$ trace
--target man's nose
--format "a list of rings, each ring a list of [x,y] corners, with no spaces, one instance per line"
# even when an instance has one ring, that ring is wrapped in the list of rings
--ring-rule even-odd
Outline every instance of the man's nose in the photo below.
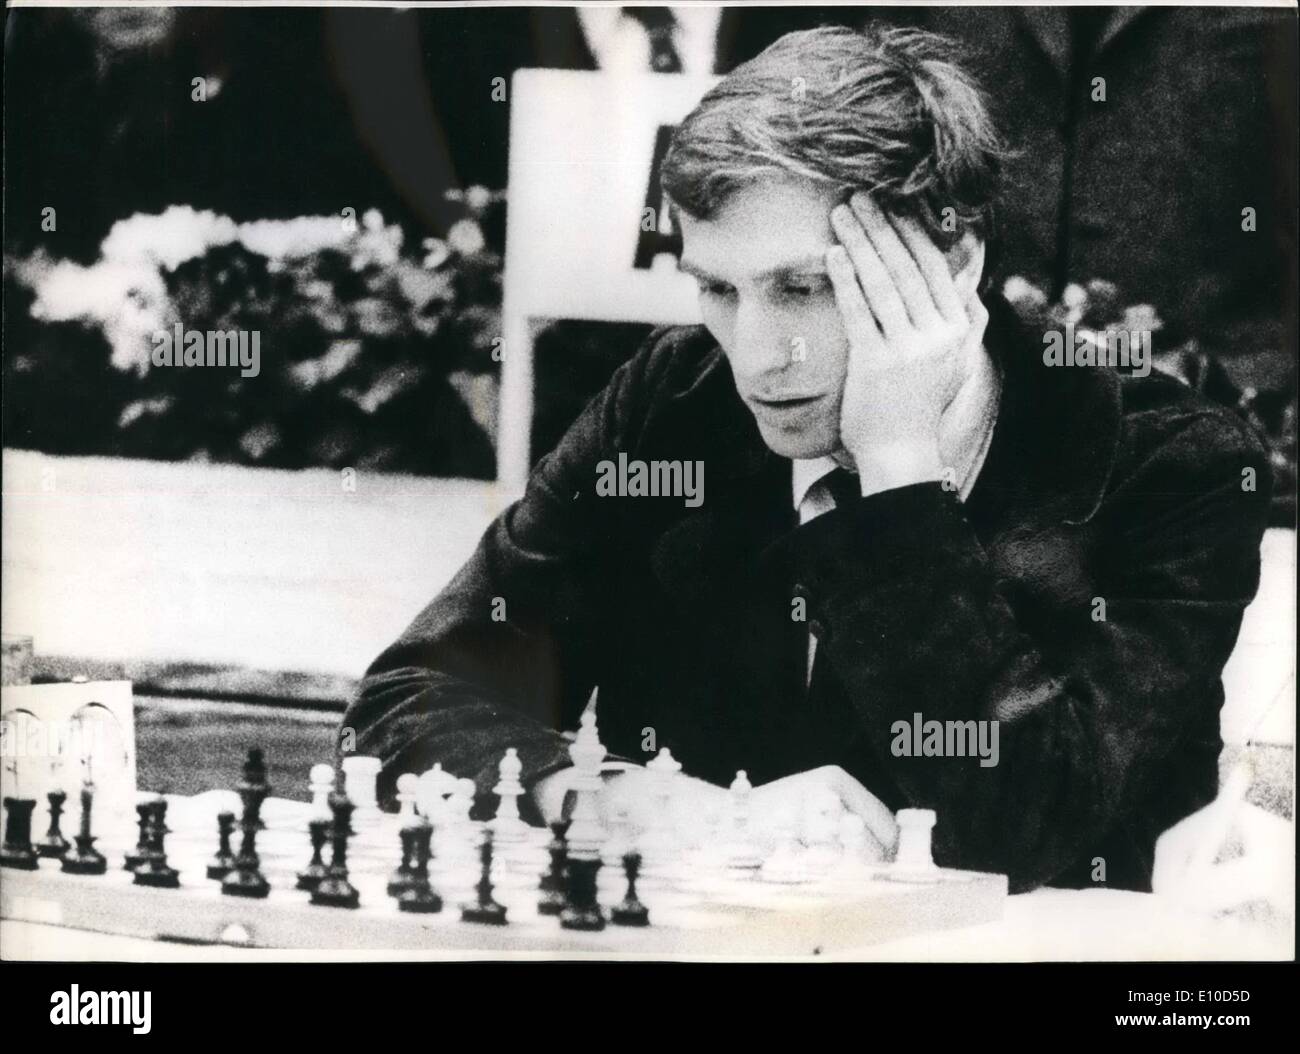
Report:
[[[732,369],[752,377],[783,369],[792,361],[792,340],[778,314],[761,304],[747,304],[743,302],[738,306],[734,335],[734,351],[731,357]]]

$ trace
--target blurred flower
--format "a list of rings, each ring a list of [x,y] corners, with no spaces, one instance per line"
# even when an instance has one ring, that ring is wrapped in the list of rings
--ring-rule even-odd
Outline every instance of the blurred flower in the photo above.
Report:
[[[144,416],[158,416],[169,411],[174,401],[170,395],[159,398],[136,400],[128,404],[122,411],[118,419],[118,427],[125,428]]]
[[[485,245],[485,239],[480,225],[474,219],[460,219],[452,226],[448,233],[448,242],[454,251],[464,256],[473,255],[481,251]]]
[[[403,233],[399,225],[385,226],[381,214],[375,209],[370,209],[364,215],[362,221],[363,230],[357,236],[353,249],[352,269],[357,272],[369,266],[388,267],[398,261],[403,240]]]
[[[356,340],[343,340],[333,342],[323,356],[294,364],[289,370],[290,376],[306,390],[310,390],[322,382],[330,380],[337,376],[353,362],[362,350],[361,342]]]
[[[446,243],[441,239],[430,237],[423,240],[421,244],[426,254],[422,263],[423,267],[431,270],[437,268],[450,257],[450,251]]]
[[[1047,298],[1041,289],[1019,275],[1006,278],[1003,289],[1003,295],[1010,303],[1023,311],[1039,311],[1047,306]]]
[[[1065,322],[1070,323],[1077,322],[1082,315],[1088,300],[1087,292],[1083,287],[1074,283],[1066,285],[1061,297],[1061,303],[1065,310]]]
[[[214,246],[226,244],[238,238],[238,229],[232,220],[209,211],[199,212],[188,206],[172,206],[159,215],[137,214],[115,223],[100,246],[104,259],[129,263],[153,262],[172,272],[185,261],[201,256]]]
[[[281,434],[274,424],[264,422],[254,426],[246,431],[239,439],[239,445],[241,449],[251,460],[260,461],[276,446],[281,442]]]
[[[238,237],[241,244],[254,253],[276,260],[302,258],[328,248],[343,248],[351,239],[352,235],[348,234],[340,218],[328,216],[307,216],[286,220],[262,220],[241,224],[238,229]]]
[[[486,188],[480,185],[474,185],[468,188],[465,197],[466,203],[470,209],[481,212],[491,203],[492,197],[491,192]]]
[[[1159,318],[1154,306],[1147,304],[1131,305],[1125,309],[1121,328],[1131,331],[1144,331],[1153,333],[1163,328],[1163,321]]]

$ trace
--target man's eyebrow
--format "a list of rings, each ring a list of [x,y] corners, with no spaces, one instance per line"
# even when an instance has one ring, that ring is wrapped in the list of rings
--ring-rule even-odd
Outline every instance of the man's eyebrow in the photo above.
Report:
[[[825,259],[824,254],[815,254],[789,261],[783,262],[756,274],[755,278],[762,279],[798,274],[818,274],[826,272]],[[678,270],[705,281],[717,281],[716,277],[683,257],[678,263]]]

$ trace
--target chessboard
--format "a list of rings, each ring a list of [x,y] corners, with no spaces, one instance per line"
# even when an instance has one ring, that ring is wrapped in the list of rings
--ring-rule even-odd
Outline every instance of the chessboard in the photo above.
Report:
[[[354,813],[347,853],[348,880],[357,893],[357,908],[320,906],[296,882],[313,855],[307,833],[312,808],[305,803],[266,798],[256,845],[262,874],[271,887],[264,899],[231,896],[206,872],[217,847],[218,814],[231,808],[228,792],[210,792],[193,798],[166,798],[167,862],[177,873],[177,888],[142,887],[122,863],[138,846],[128,831],[108,832],[96,842],[108,865],[102,876],[63,873],[58,859],[40,859],[34,871],[6,868],[0,878],[0,917],[89,931],[165,941],[269,949],[436,950],[445,953],[591,953],[621,956],[797,957],[844,952],[889,939],[1000,919],[1007,890],[1006,877],[938,868],[900,869],[892,865],[831,867],[824,874],[766,880],[761,868],[738,872],[706,850],[683,851],[682,867],[643,876],[638,895],[645,908],[645,925],[619,926],[609,920],[627,896],[627,877],[615,860],[601,868],[596,884],[601,929],[568,929],[556,915],[541,913],[550,836],[546,830],[525,827],[518,842],[500,844],[488,869],[489,897],[504,908],[503,925],[464,922],[461,905],[475,905],[483,875],[474,852],[447,853],[428,870],[443,905],[433,914],[402,912],[387,886],[404,859],[399,816],[365,810]],[[481,845],[491,823],[471,823],[461,834],[463,846]]]

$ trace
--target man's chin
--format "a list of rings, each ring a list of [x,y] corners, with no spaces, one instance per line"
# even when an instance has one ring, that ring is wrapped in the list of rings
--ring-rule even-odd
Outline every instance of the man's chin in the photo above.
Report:
[[[805,460],[833,454],[839,449],[838,436],[828,436],[805,432],[790,431],[765,427],[760,423],[759,430],[766,445],[774,453],[784,458]]]

